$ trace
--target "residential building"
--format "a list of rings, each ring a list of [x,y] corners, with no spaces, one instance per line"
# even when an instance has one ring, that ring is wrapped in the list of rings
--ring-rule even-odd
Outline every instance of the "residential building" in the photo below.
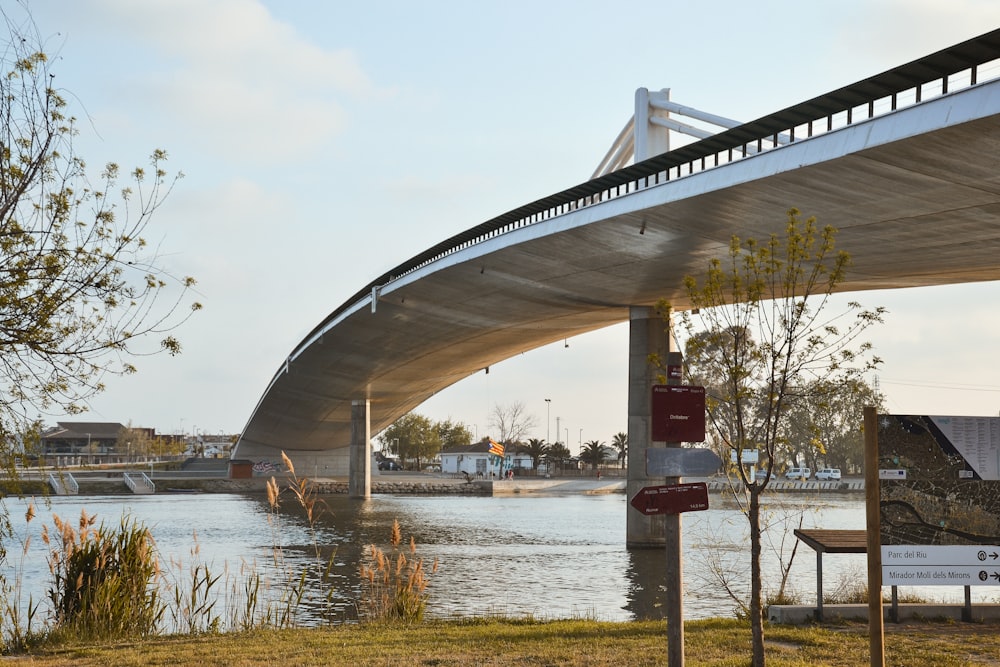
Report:
[[[502,467],[496,463],[496,457],[489,455],[490,443],[487,439],[480,442],[467,445],[453,446],[441,451],[440,456],[442,473],[460,474],[464,473],[477,477],[490,478],[491,473],[502,475],[512,468],[517,475],[519,471],[527,471],[532,470],[532,460],[530,456],[524,453],[516,452],[514,446],[507,446],[503,459]]]

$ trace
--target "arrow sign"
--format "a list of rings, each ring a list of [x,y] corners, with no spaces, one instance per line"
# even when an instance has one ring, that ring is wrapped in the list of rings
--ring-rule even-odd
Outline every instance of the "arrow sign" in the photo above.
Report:
[[[698,511],[708,509],[708,498],[707,485],[702,482],[682,484],[646,487],[642,489],[631,499],[630,504],[637,510],[646,515],[671,514],[677,514],[689,511]]]
[[[682,477],[687,476],[703,476],[716,473],[722,465],[722,461],[712,450],[705,448],[650,448],[646,450],[646,476]]]

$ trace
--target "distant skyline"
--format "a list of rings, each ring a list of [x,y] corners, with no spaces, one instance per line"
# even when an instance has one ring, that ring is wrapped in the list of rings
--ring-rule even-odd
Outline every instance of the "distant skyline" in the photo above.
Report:
[[[806,3],[720,1],[695,6],[655,2],[636,11],[611,12],[597,0],[571,1],[319,3],[302,0],[30,0],[30,10],[54,62],[55,84],[66,92],[81,119],[78,149],[94,169],[108,160],[141,166],[155,147],[169,151],[168,167],[186,173],[149,228],[149,239],[173,274],[195,276],[204,310],[177,332],[185,351],[178,357],[139,358],[137,375],[107,380],[108,389],[84,416],[42,415],[46,422],[77,420],[129,422],[164,432],[239,433],[284,358],[317,323],[372,278],[454,234],[523,204],[587,180],[631,114],[635,88],[670,88],[675,101],[723,116],[749,121],[1000,26],[1000,6],[993,1],[869,0]],[[884,365],[878,379],[893,413],[1000,415],[1000,363],[994,354],[1000,323],[1000,285],[990,283],[854,295],[865,305],[888,307],[887,325],[871,336]],[[626,431],[627,326],[619,325],[520,355],[441,392],[415,410],[431,418],[462,420],[484,436],[493,405],[521,402],[536,419],[535,437],[566,440],[575,454],[580,443]]]

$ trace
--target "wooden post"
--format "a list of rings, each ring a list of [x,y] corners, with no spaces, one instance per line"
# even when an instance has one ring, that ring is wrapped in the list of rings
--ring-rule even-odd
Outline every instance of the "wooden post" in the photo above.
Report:
[[[882,595],[882,567],[881,554],[879,466],[877,428],[877,410],[873,407],[867,405],[864,409],[865,466],[865,481],[867,532],[868,589],[869,599],[868,607],[870,644],[870,666],[875,667],[885,667]]]

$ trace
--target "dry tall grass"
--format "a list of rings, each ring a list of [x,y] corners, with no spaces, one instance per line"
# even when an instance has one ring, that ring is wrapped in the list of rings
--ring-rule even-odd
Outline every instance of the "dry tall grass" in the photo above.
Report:
[[[401,547],[402,539],[398,521],[394,521],[390,539],[391,551],[388,555],[379,547],[370,544],[368,558],[359,566],[364,591],[361,610],[362,618],[370,622],[383,622],[400,621],[408,623],[420,622],[426,609],[427,599],[428,574],[423,567],[423,559],[416,556],[415,539],[411,536],[408,549],[409,557]],[[431,574],[436,573],[439,564],[436,559],[431,568]]]

